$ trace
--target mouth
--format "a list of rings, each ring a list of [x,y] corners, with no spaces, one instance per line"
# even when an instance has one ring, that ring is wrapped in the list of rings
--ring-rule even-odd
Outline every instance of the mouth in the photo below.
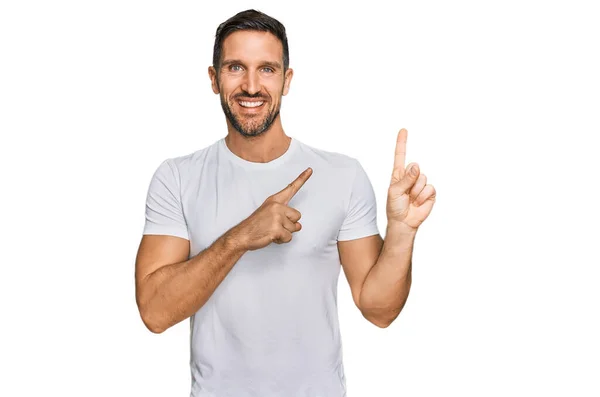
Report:
[[[258,101],[256,101],[238,100],[237,102],[239,106],[247,110],[258,110],[262,108],[266,102],[262,100]]]

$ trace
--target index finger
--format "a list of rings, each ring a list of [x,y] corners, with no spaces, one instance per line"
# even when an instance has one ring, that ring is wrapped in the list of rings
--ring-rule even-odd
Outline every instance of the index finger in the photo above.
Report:
[[[407,139],[407,130],[403,127],[399,132],[397,137],[395,153],[393,171],[392,180],[400,180],[404,176],[405,172],[406,143]]]
[[[295,194],[296,194],[309,178],[312,174],[312,168],[309,167],[304,171],[291,183],[285,188],[279,192],[275,194],[275,198],[280,202],[287,205],[287,204]]]

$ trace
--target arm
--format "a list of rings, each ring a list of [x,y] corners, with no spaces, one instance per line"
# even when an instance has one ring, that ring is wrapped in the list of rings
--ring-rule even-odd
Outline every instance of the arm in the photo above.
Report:
[[[160,333],[194,314],[201,308],[245,251],[240,249],[239,242],[230,230],[193,258],[189,258],[190,250],[189,235],[181,201],[181,175],[175,161],[168,159],[159,166],[152,177],[147,196],[144,233],[138,251],[135,268],[136,302],[143,322],[150,331]]]
[[[246,251],[239,243],[233,227],[207,248],[191,259],[185,260],[189,255],[189,241],[179,237],[163,235],[143,235],[136,260],[136,301],[143,321],[149,330],[155,333],[160,333],[172,326],[191,316],[201,308],[235,264]]]
[[[189,259],[190,247],[189,236],[180,198],[180,176],[177,165],[166,159],[159,167],[152,178],[147,197],[144,235],[140,244],[136,260],[136,301],[142,320],[150,331],[160,333],[194,314],[202,307],[245,252],[261,248],[271,243],[285,243],[290,241],[293,233],[301,229],[299,212],[286,205],[312,174],[312,169],[307,169],[294,181],[281,191],[267,198],[263,204],[247,218],[230,229],[199,254]]]
[[[360,293],[360,306],[366,317],[371,319],[373,323],[381,327],[388,327],[399,314],[404,306],[408,297],[411,285],[412,255],[416,231],[405,228],[394,222],[388,222],[387,230],[381,253],[367,275]]]
[[[411,285],[412,253],[417,230],[430,213],[435,202],[436,194],[435,188],[427,183],[427,179],[416,163],[405,169],[404,164],[405,160],[407,133],[406,129],[401,129],[397,138],[394,166],[388,196],[386,211],[388,222],[386,236],[382,246],[380,236],[359,239],[348,241],[343,244],[338,243],[341,260],[348,278],[356,304],[367,319],[376,325],[383,328],[389,326],[399,314],[407,299]],[[375,202],[371,194],[366,202]]]
[[[377,326],[383,328],[389,326],[399,314],[407,300],[411,284],[411,275],[412,251],[415,235],[414,231],[409,231],[394,223],[388,223],[386,236],[384,241],[379,234],[359,239],[338,242],[338,248],[343,269],[350,286],[354,302],[366,319]]]

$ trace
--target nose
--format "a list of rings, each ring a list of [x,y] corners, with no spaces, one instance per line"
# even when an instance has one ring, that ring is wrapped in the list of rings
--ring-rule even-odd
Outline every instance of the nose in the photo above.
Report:
[[[245,75],[241,88],[249,94],[253,95],[260,91],[261,87],[259,78],[258,74],[254,71],[248,71]]]

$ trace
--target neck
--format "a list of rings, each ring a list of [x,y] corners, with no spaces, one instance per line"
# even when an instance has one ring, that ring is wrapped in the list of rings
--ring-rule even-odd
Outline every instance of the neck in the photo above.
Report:
[[[285,134],[278,116],[268,130],[257,136],[251,137],[246,137],[242,135],[227,121],[228,131],[228,135],[224,138],[228,147],[234,154],[243,159],[251,162],[264,163],[269,162],[283,155],[288,149],[291,142],[291,138]]]

